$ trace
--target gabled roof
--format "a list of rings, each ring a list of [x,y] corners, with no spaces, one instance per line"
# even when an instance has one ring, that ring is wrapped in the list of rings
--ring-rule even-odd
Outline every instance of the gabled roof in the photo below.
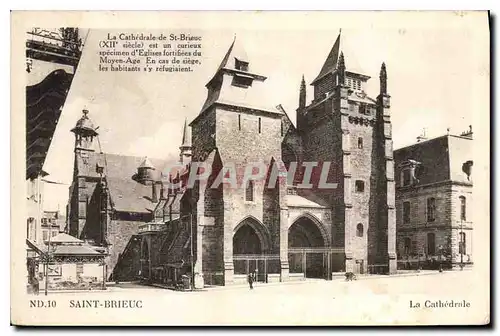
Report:
[[[149,213],[155,206],[151,200],[152,192],[152,185],[144,185],[134,180],[137,173],[137,169],[140,165],[155,167],[153,171],[154,179],[160,181],[168,168],[174,166],[176,162],[174,160],[170,161],[150,158],[146,160],[142,157],[120,155],[88,152],[85,159],[77,155],[76,167],[78,176],[97,178],[96,165],[103,166],[113,207],[117,211],[141,213]],[[159,186],[157,192],[159,198]]]

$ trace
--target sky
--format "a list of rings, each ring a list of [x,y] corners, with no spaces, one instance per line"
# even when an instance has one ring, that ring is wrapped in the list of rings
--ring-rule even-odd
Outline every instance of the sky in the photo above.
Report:
[[[234,38],[245,49],[253,71],[267,77],[268,97],[274,105],[282,104],[288,114],[295,119],[301,76],[309,84],[319,72],[341,29],[347,70],[350,60],[372,78],[368,81],[367,94],[376,98],[379,87],[378,77],[382,61],[386,63],[388,76],[388,89],[391,99],[394,149],[413,144],[424,129],[428,138],[445,135],[449,127],[452,134],[459,134],[474,125],[474,111],[490,94],[485,76],[489,76],[489,38],[474,19],[457,17],[444,20],[435,17],[431,20],[411,19],[392,22],[386,18],[365,15],[347,16],[336,14],[330,21],[305,19],[311,23],[306,26],[300,22],[273,30],[272,15],[265,15],[261,26],[214,29],[113,30],[103,29],[82,29],[84,41],[83,54],[65,104],[43,169],[50,174],[46,179],[59,182],[63,185],[46,185],[45,210],[64,209],[68,198],[68,188],[72,180],[74,137],[70,131],[81,116],[82,109],[88,109],[90,118],[97,125],[102,150],[107,153],[164,158],[178,156],[184,119],[192,120],[197,116],[206,98],[206,84],[213,75]],[[202,64],[190,73],[160,73],[98,72],[99,42],[110,32],[151,32],[158,34],[185,33],[202,36]],[[307,102],[312,100],[312,86],[307,85]]]

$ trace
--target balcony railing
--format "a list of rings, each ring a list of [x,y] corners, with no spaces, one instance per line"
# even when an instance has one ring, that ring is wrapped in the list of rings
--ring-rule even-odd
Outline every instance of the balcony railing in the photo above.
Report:
[[[156,232],[165,230],[166,226],[165,224],[161,223],[147,223],[139,226],[138,231],[139,233],[152,232]]]

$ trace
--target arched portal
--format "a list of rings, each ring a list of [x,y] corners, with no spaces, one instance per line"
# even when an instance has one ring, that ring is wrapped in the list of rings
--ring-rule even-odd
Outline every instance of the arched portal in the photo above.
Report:
[[[251,272],[256,274],[256,281],[266,281],[266,277],[269,267],[266,261],[267,259],[266,253],[268,253],[270,248],[269,237],[269,233],[263,225],[256,219],[252,217],[247,217],[238,224],[234,229],[233,242],[233,249],[234,271],[235,275],[245,275]]]
[[[325,247],[326,245],[325,239],[322,233],[318,226],[319,224],[315,223],[310,217],[302,216],[297,219],[292,225],[289,229],[288,237],[289,247],[296,248],[302,248]]]
[[[234,229],[233,242],[233,255],[244,254],[261,254],[266,253],[269,248],[269,235],[267,231],[259,221],[253,217],[247,217],[240,222]]]
[[[322,229],[320,223],[307,216],[301,216],[289,227],[288,236],[289,260],[290,273],[294,273],[303,274],[304,277],[315,278],[329,278],[328,272],[330,268],[329,261],[330,255],[325,247],[329,247],[327,235]]]
[[[262,245],[259,237],[256,232],[254,228],[249,225],[244,225],[238,229],[233,238],[233,254],[239,255],[240,254],[262,254]]]

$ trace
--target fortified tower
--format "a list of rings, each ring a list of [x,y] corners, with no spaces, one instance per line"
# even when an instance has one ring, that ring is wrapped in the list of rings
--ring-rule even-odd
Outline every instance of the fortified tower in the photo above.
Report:
[[[360,273],[372,272],[376,269],[392,272],[396,270],[395,253],[395,226],[394,203],[395,199],[391,129],[389,109],[389,97],[387,93],[387,74],[383,64],[380,79],[380,96],[376,99],[370,98],[365,91],[365,86],[370,77],[364,74],[354,62],[350,66],[351,55],[344,56],[344,49],[340,33],[319,73],[311,84],[314,88],[314,99],[308,106],[302,107],[306,90],[300,89],[300,101],[297,120],[298,129],[303,139],[304,161],[330,162],[329,182],[339,183],[335,190],[318,191],[318,195],[331,206],[333,222],[332,227],[332,248],[344,248],[346,259],[332,262],[344,262],[345,270]]]
[[[272,163],[281,159],[282,125],[283,113],[271,104],[266,104],[265,76],[258,74],[253,67],[244,50],[235,39],[229,48],[215,74],[206,86],[208,90],[207,98],[198,117],[191,124],[192,130],[193,162],[204,162],[212,167],[212,176],[209,180],[209,185],[221,174],[226,182],[233,181],[237,183],[223,183],[218,189],[200,187],[195,195],[198,227],[203,233],[203,246],[197,245],[197,268],[195,272],[200,272],[201,268],[214,270],[224,273],[224,284],[233,283],[234,268],[239,266],[233,257],[248,254],[279,253],[271,242],[279,240],[279,197],[280,191],[275,188],[268,190],[265,186],[265,176],[256,180],[244,181],[243,177],[247,164],[261,163],[262,173]],[[221,173],[222,166],[227,170]]]

